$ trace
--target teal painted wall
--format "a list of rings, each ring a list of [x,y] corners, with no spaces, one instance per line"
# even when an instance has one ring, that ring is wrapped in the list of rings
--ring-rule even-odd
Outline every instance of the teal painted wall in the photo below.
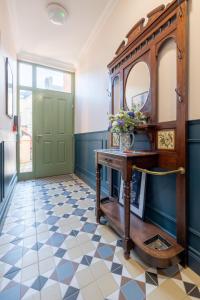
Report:
[[[188,144],[188,167],[189,171],[188,186],[188,225],[189,247],[189,266],[195,271],[200,274],[200,220],[199,216],[200,210],[200,203],[199,199],[200,191],[200,186],[199,182],[200,174],[200,120],[195,121],[188,121],[188,128],[189,133]],[[149,176],[147,183],[147,191],[145,213],[145,217],[161,227],[175,237],[176,231],[176,186],[175,175],[169,175],[171,176],[161,177]],[[95,169],[94,150],[108,147],[107,146],[107,134],[106,130],[101,132],[97,132],[78,134],[75,135],[75,173],[88,183],[91,187],[95,188]],[[145,149],[149,149],[149,143],[146,136],[137,134],[136,139],[135,148],[136,150]],[[107,173],[104,168],[102,176],[102,182],[103,192],[107,192],[108,188]],[[116,195],[119,193],[119,188],[120,176],[116,171],[114,177],[114,191]]]
[[[6,214],[5,214],[9,201],[11,194],[17,180],[16,169],[16,136],[9,138],[6,139],[4,135],[4,141],[0,142],[0,232],[3,225],[4,218]]]

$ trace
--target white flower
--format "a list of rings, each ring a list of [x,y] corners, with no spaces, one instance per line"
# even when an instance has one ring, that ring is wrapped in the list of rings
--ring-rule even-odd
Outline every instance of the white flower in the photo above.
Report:
[[[117,120],[116,122],[115,120],[112,124],[112,126],[117,126],[118,124]]]

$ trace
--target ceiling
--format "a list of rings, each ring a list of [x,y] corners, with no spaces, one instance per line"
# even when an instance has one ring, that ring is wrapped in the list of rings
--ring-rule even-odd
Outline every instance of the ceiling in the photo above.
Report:
[[[16,47],[18,54],[23,55],[29,54],[64,62],[74,64],[76,63],[81,51],[91,35],[94,28],[96,26],[112,0],[59,0],[55,2],[62,4],[67,10],[69,14],[66,23],[62,26],[53,25],[48,19],[46,9],[47,4],[56,1],[46,0],[7,0],[9,10],[11,18]]]

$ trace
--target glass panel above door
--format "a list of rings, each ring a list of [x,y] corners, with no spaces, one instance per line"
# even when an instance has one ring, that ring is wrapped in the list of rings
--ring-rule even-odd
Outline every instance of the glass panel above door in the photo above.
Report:
[[[44,89],[57,91],[71,93],[71,74],[56,70],[50,69],[51,68],[40,67],[36,67],[36,87],[40,89]]]
[[[32,66],[31,64],[23,63],[20,62],[19,65],[19,85],[21,86],[28,87],[32,87]]]

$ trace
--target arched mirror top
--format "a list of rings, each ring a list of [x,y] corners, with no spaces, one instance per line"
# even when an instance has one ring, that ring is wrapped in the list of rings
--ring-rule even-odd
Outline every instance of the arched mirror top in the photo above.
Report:
[[[126,83],[125,90],[125,103],[128,110],[132,110],[133,109],[139,111],[141,111],[147,102],[149,94],[150,88],[150,73],[148,65],[144,62],[143,61],[139,61],[133,66],[129,72]]]

